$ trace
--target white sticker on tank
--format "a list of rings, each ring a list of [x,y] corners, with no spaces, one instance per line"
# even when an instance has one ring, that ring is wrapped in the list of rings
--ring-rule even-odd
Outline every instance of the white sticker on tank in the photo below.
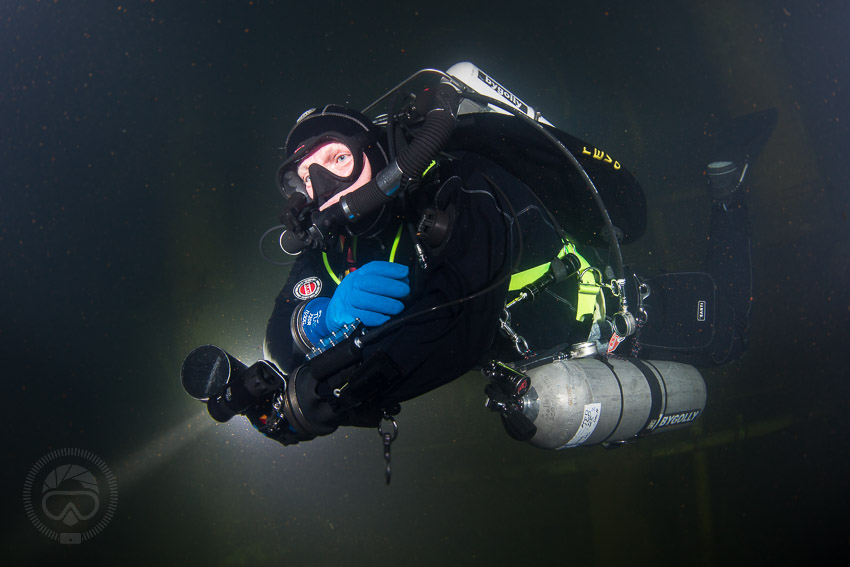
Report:
[[[573,437],[566,444],[559,448],[560,449],[576,447],[584,443],[593,433],[599,421],[601,413],[601,403],[593,403],[584,405],[584,410],[581,422],[577,431]]]

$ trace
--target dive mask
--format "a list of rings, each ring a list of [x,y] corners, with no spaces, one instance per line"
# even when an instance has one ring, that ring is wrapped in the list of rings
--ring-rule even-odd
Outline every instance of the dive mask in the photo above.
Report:
[[[364,144],[368,144],[367,135],[359,134],[353,137],[346,136],[337,132],[327,132],[314,137],[304,142],[279,168],[277,178],[280,191],[288,201],[298,193],[306,199],[295,199],[299,202],[318,208],[338,193],[351,186],[362,175],[364,164]],[[298,168],[302,161],[320,147],[331,142],[343,143],[351,152],[354,167],[348,176],[338,176],[319,164],[311,164],[308,169],[313,192],[312,199],[307,191],[305,183],[297,173]]]

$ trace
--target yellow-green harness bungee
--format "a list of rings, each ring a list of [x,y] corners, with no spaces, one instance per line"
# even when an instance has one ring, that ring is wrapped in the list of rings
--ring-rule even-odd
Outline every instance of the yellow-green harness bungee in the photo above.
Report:
[[[324,250],[322,253],[323,262],[327,272],[333,281],[338,285],[341,283],[341,279],[333,270],[330,265],[327,254]],[[390,253],[388,262],[394,262],[401,237],[403,225],[400,225],[397,231]],[[354,237],[354,253],[356,257],[356,249],[357,237]]]
[[[588,316],[592,316],[595,321],[604,317],[604,300],[601,296],[601,286],[594,275],[594,271],[584,257],[578,253],[576,245],[567,239],[559,252],[558,258],[563,258],[568,254],[573,254],[578,258],[580,263],[578,293],[576,312],[576,321],[582,321]],[[509,291],[518,291],[542,277],[549,269],[551,263],[546,263],[514,274],[510,279]]]

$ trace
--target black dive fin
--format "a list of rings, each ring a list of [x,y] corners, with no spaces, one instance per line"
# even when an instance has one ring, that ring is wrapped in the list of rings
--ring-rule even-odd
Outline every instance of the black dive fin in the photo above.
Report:
[[[749,163],[754,163],[769,139],[777,123],[778,112],[775,107],[737,117],[719,126],[712,136],[712,146],[709,161],[733,161],[738,164]]]

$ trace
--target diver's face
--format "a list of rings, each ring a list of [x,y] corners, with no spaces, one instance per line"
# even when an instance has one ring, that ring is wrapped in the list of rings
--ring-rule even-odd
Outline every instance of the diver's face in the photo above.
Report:
[[[340,177],[346,177],[352,174],[354,166],[354,160],[350,149],[344,143],[332,141],[318,147],[304,158],[298,166],[297,174],[302,180],[311,199],[315,197],[310,177],[309,168],[312,164],[317,164],[326,169],[331,173]],[[323,210],[339,201],[341,197],[361,187],[371,180],[372,172],[368,158],[363,154],[363,169],[359,177],[347,188],[339,192],[319,208]]]

